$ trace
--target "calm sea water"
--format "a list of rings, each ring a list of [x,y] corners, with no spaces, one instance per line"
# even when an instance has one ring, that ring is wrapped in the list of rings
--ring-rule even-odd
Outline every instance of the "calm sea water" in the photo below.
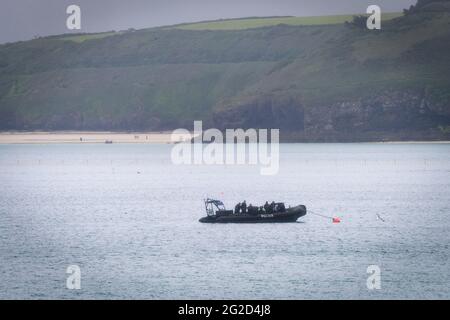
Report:
[[[268,298],[307,299],[356,298],[369,299],[392,298],[450,298],[450,144],[293,144],[281,146],[280,172],[273,176],[260,176],[258,166],[174,166],[170,160],[171,145],[114,145],[0,145],[0,298],[83,298],[105,299],[140,298],[152,299],[191,298]],[[219,225],[202,224],[197,221],[205,213],[202,199],[207,196],[220,198],[230,207],[244,199],[254,204],[262,204],[267,200],[284,201],[287,205],[305,204],[311,211],[341,218],[341,224],[333,224],[330,220],[310,214],[291,224]],[[66,285],[66,268],[73,263],[81,267],[81,290],[67,290]],[[366,285],[368,265],[379,265],[381,272],[381,290],[369,290]]]

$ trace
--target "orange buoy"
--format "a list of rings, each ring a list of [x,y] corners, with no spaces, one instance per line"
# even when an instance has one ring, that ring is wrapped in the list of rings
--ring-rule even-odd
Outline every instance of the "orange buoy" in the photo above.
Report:
[[[341,218],[335,217],[333,218],[332,219],[333,223],[340,223],[341,222],[340,219]]]

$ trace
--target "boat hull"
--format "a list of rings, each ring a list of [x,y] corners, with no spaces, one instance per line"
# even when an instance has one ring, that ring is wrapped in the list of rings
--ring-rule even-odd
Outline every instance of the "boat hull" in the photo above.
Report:
[[[301,217],[305,215],[307,211],[305,206],[301,205],[286,209],[286,211],[269,214],[258,214],[254,215],[248,214],[234,214],[219,216],[209,216],[201,218],[199,221],[203,223],[292,223],[297,221]]]

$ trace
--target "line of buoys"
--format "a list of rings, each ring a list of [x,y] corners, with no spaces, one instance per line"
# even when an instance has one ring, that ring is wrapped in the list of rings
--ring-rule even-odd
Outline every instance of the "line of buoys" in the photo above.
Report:
[[[308,213],[311,214],[325,218],[330,219],[331,219],[333,223],[340,223],[341,221],[339,217],[333,217],[317,213],[310,210],[308,210]]]

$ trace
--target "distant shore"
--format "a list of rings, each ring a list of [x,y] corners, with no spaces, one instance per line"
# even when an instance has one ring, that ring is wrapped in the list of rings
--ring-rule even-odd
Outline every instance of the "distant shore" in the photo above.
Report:
[[[172,132],[135,132],[131,133],[127,132],[98,132],[88,131],[84,132],[68,131],[59,131],[57,132],[0,132],[0,144],[44,144],[65,143],[63,144],[82,143],[147,143],[152,144],[173,143],[171,139]],[[177,135],[177,141],[185,140],[190,138],[190,136]]]
[[[48,132],[40,131],[38,132],[0,132],[0,144],[70,144],[93,143],[109,143],[158,144],[163,144],[174,143],[171,138],[173,133],[169,131],[153,132],[120,132],[70,131],[60,131]],[[449,144],[450,141],[433,141],[377,141],[367,142],[355,141],[355,143],[395,144],[405,144],[409,143],[426,144]],[[175,142],[182,141],[189,141],[192,136],[179,134],[175,138]],[[296,141],[290,141],[286,143],[296,143]],[[304,141],[298,141],[298,143],[308,143]]]

